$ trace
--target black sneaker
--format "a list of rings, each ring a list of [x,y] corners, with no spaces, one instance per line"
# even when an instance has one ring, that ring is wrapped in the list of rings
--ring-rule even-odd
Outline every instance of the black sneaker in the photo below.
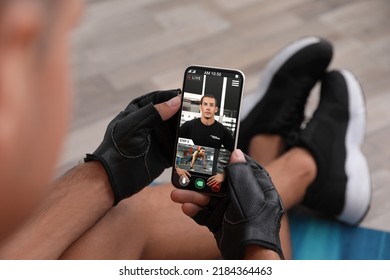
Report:
[[[331,71],[322,79],[321,96],[319,105],[308,125],[300,134],[301,145],[311,152],[317,164],[317,177],[306,193],[303,204],[314,210],[331,215],[348,224],[357,224],[363,219],[368,210],[371,200],[370,175],[366,159],[361,150],[361,146],[363,142],[365,133],[366,112],[363,92],[357,80],[349,71]]]
[[[252,137],[258,134],[278,134],[286,140],[291,135],[298,135],[300,127],[304,118],[304,109],[309,93],[316,83],[324,74],[332,58],[333,51],[332,46],[329,42],[318,37],[305,37],[291,43],[284,48],[269,62],[263,73],[258,92],[243,99],[238,147],[242,150],[247,153],[249,144]]]

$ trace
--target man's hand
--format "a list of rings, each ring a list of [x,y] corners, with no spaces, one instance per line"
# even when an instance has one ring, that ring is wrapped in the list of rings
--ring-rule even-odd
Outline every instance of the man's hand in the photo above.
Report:
[[[85,161],[99,161],[107,172],[114,195],[115,200],[114,205],[138,192],[148,185],[166,169],[172,165],[172,158],[177,121],[177,113],[180,106],[180,90],[172,90],[153,92],[135,99],[127,106],[125,110],[119,113],[109,124],[102,143],[93,154],[87,154]]]
[[[189,179],[191,176],[191,175],[187,170],[179,168],[180,167],[176,167],[176,171],[179,176],[182,176],[185,177],[188,181]]]
[[[228,189],[228,194],[225,198],[208,197],[202,194],[186,190],[177,190],[173,191],[171,197],[176,202],[183,203],[182,209],[184,213],[193,218],[198,224],[207,226],[211,232],[213,232],[224,259],[242,259],[247,248],[253,248],[253,245],[276,252],[283,259],[283,255],[279,237],[280,221],[283,214],[283,206],[280,198],[274,186],[268,173],[258,164],[240,151],[237,150],[233,152],[230,163],[226,168],[226,182]]]

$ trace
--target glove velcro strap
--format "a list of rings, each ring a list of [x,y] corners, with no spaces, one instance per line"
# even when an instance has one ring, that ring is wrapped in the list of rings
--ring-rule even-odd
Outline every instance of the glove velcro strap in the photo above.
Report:
[[[243,223],[239,225],[234,225],[225,223],[223,230],[218,233],[217,234],[216,238],[220,239],[220,243],[218,245],[225,260],[226,259],[231,260],[244,259],[245,247],[249,245],[255,245],[271,250],[275,252],[279,255],[282,260],[284,257],[281,247],[279,236],[275,238],[278,240],[269,240],[269,234],[264,232],[262,226],[267,228],[268,224],[260,225],[248,226],[247,224]]]
[[[84,158],[84,162],[97,161],[99,161],[103,166],[106,172],[109,179],[110,183],[114,196],[114,202],[113,206],[115,206],[121,201],[120,196],[117,190],[115,181],[114,177],[111,172],[109,166],[103,157],[93,154],[86,154],[86,157]]]
[[[249,240],[241,244],[241,259],[243,258],[244,250],[245,246],[250,245],[255,245],[260,246],[267,249],[271,250],[277,253],[281,259],[282,260],[284,260],[285,259],[282,251],[279,247],[274,244],[266,242],[267,241],[257,240],[253,241]]]

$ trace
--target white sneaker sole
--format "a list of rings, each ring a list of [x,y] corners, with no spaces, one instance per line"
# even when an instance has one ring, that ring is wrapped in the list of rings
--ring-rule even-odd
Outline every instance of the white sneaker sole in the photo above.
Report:
[[[245,119],[257,104],[264,96],[266,92],[269,87],[273,77],[278,70],[285,64],[285,62],[302,49],[310,45],[316,44],[322,40],[317,37],[311,36],[313,37],[305,37],[294,42],[293,42],[280,51],[268,64],[263,72],[262,78],[260,82],[259,92],[250,95],[243,98],[242,105],[241,114],[240,118],[243,122]]]
[[[341,73],[345,78],[347,85],[349,97],[349,114],[350,118],[347,130],[345,142],[346,148],[346,156],[345,169],[348,180],[347,182],[344,208],[341,213],[337,218],[341,221],[353,225],[359,223],[364,217],[367,212],[371,202],[371,183],[368,165],[366,159],[361,150],[361,146],[364,140],[366,123],[366,113],[364,95],[357,79],[348,71],[342,69]]]

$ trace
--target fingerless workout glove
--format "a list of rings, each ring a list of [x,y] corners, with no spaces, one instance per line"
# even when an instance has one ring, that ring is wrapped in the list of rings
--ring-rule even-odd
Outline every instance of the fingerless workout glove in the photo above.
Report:
[[[194,218],[197,223],[206,226],[213,232],[222,255],[226,259],[242,259],[244,256],[244,250],[246,245],[258,245],[277,252],[283,260],[283,255],[279,235],[281,218],[283,214],[284,210],[280,197],[275,188],[267,171],[249,157],[245,155],[247,163],[232,163],[227,165],[226,170],[226,182],[228,190],[228,197],[222,198],[211,198],[211,202],[209,206],[199,212]]]
[[[111,121],[107,128],[103,141],[94,153],[86,155],[85,162],[92,161],[98,161],[102,163],[108,175],[115,198],[114,205],[138,192],[148,185],[156,178],[167,168],[173,165],[172,164],[178,113],[167,121],[163,121],[160,116],[154,105],[168,101],[179,94],[181,90],[170,90],[168,91],[156,91],[140,97],[134,100],[121,112]]]

